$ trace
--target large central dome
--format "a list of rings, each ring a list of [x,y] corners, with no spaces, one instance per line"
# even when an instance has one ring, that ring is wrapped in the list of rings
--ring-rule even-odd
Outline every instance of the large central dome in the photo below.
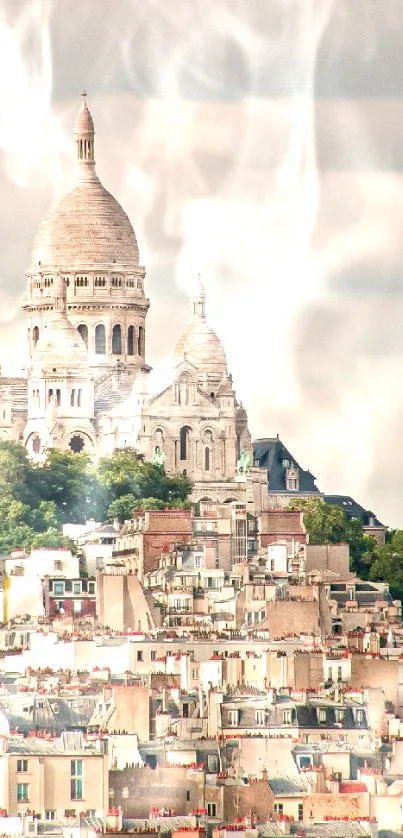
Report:
[[[31,259],[31,270],[48,266],[70,271],[73,266],[107,265],[134,268],[139,265],[139,254],[135,233],[128,217],[116,199],[105,189],[95,174],[92,179],[78,182],[75,187],[53,205],[43,219],[34,240]]]
[[[76,185],[51,207],[45,216],[34,239],[31,257],[31,271],[55,268],[67,272],[101,266],[112,269],[125,268],[131,270],[139,266],[139,254],[135,233],[128,217],[118,202],[102,185],[95,171],[94,142],[94,124],[84,96],[82,106],[75,122],[76,148]]]

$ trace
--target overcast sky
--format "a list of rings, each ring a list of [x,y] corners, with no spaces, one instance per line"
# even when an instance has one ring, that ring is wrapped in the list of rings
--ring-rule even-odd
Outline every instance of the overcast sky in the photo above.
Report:
[[[78,0],[0,0],[0,354],[4,373],[15,372],[24,359],[25,328],[20,313],[32,237],[49,202],[72,183],[74,151],[72,129],[83,86],[95,121],[97,170],[103,182],[126,209],[136,231],[151,304],[147,322],[148,363],[163,366],[189,317],[189,292],[199,270],[207,286],[209,319],[224,343],[239,399],[246,405],[253,437],[279,435],[303,468],[310,468],[323,492],[350,494],[388,524],[403,527],[403,292],[403,47],[402,0]]]

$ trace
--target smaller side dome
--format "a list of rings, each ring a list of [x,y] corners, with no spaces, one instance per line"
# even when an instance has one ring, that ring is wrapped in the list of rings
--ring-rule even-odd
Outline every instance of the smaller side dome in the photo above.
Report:
[[[38,366],[66,367],[77,366],[86,367],[88,363],[88,358],[85,344],[80,334],[64,314],[59,313],[54,315],[47,326],[43,329],[35,349],[33,360],[33,370]]]
[[[177,343],[174,352],[174,360],[178,363],[185,358],[203,374],[222,377],[227,376],[227,365],[225,351],[218,337],[211,327],[206,323],[206,293],[200,275],[198,275],[199,290],[193,298],[193,318],[192,322]]]
[[[213,330],[205,323],[193,323],[185,332],[176,345],[174,355],[175,359],[178,363],[185,358],[201,372],[215,374],[222,376],[226,375],[227,371],[226,357],[224,349],[219,339]]]

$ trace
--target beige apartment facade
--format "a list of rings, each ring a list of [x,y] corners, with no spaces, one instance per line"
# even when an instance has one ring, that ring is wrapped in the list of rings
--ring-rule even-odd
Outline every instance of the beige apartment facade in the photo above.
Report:
[[[21,815],[28,812],[40,814],[42,818],[52,821],[77,816],[82,812],[103,815],[108,811],[108,755],[99,752],[83,750],[59,751],[54,742],[31,739],[22,739],[14,743],[9,740],[8,751],[1,754],[0,765],[0,779],[1,807],[11,816]]]

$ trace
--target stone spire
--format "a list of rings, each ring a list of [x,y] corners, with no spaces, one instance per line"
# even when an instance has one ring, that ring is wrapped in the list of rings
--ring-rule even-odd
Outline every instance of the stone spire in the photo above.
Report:
[[[197,276],[198,290],[196,295],[192,298],[193,312],[193,317],[194,321],[205,322],[206,320],[206,293],[204,285],[201,278],[200,272]]]
[[[54,312],[61,314],[66,315],[67,307],[67,293],[66,284],[64,278],[58,274],[55,279],[53,290],[54,302]]]
[[[76,136],[76,152],[77,174],[78,180],[84,180],[93,179],[95,172],[94,139],[95,133],[93,119],[87,105],[86,97],[87,95],[84,90],[82,94],[82,104],[77,116],[75,123],[74,132]]]

